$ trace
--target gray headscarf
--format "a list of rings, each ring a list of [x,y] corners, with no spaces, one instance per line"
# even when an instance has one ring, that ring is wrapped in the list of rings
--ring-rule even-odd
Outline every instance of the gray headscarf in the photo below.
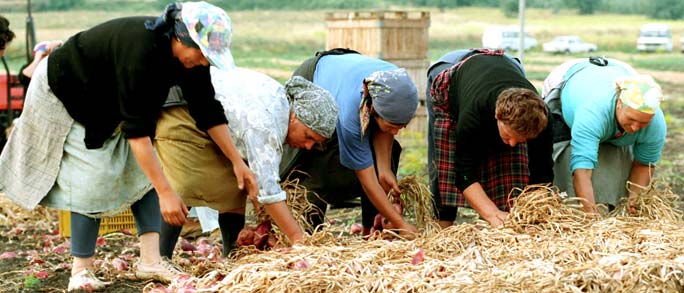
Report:
[[[416,87],[404,68],[392,70],[375,72],[365,79],[369,93],[372,99],[372,104],[375,110],[381,118],[393,124],[403,125],[409,123],[414,115],[418,105],[418,96]]]
[[[332,94],[326,90],[314,84],[300,76],[295,76],[286,82],[285,89],[293,111],[296,118],[317,133],[329,139],[334,132],[338,117],[338,108]]]

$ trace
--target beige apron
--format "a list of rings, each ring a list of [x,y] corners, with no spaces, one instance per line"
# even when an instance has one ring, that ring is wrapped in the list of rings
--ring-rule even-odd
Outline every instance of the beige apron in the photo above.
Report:
[[[193,207],[206,206],[221,211],[226,211],[244,207],[246,202],[246,194],[237,188],[237,180],[230,160],[224,156],[221,150],[204,131],[198,129],[186,106],[175,106],[163,109],[160,118],[157,123],[157,129],[154,143],[164,172],[173,188],[182,198],[187,205]]]

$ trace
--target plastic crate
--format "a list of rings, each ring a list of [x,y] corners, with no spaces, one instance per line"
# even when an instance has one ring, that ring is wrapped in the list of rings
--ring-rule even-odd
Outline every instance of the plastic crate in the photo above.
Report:
[[[24,95],[24,88],[22,84],[18,80],[15,76],[10,76],[9,84],[10,86],[10,99],[7,98],[7,94],[8,78],[6,74],[0,74],[0,111],[8,111],[8,103],[11,104],[11,109],[16,111],[23,109]]]
[[[127,229],[133,234],[137,233],[137,231],[131,209],[129,209],[115,216],[107,218],[102,218],[98,235],[103,235],[114,232],[118,232]],[[71,233],[70,228],[70,211],[60,210],[58,215],[60,236],[65,237],[70,237]]]

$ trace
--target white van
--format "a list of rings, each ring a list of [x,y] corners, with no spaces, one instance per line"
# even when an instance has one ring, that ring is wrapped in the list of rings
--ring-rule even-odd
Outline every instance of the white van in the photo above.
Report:
[[[519,27],[489,27],[485,29],[482,38],[482,46],[490,49],[519,50]],[[530,36],[526,31],[524,39],[524,50],[528,50],[537,46],[538,44],[537,40]]]
[[[650,24],[645,24],[641,27],[640,34],[637,40],[637,50],[640,52],[666,51],[671,52],[673,48],[672,35],[669,27],[667,24],[657,23],[648,23]]]

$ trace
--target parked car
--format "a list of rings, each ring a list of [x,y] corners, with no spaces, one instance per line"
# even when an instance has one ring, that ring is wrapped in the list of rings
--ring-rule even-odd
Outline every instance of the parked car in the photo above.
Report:
[[[584,42],[580,37],[576,36],[560,36],[553,39],[552,41],[544,43],[542,46],[544,52],[555,53],[576,53],[593,52],[597,50],[597,46],[595,44]]]
[[[672,37],[669,25],[660,23],[648,23],[650,24],[645,24],[641,27],[640,34],[637,40],[637,50],[640,52],[664,51],[671,52],[673,48]]]
[[[519,50],[519,28],[515,27],[489,27],[485,29],[482,38],[482,46],[490,49]],[[528,50],[537,46],[538,44],[537,40],[531,36],[526,31],[524,39],[524,50]]]

